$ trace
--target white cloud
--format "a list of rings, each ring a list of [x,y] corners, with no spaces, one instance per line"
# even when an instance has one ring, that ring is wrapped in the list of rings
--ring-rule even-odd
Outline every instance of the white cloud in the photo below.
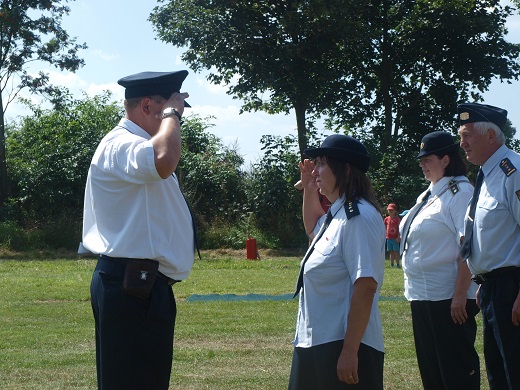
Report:
[[[107,53],[102,50],[96,49],[98,50],[93,50],[92,53],[97,57],[98,57],[107,62],[112,62],[118,60],[120,57],[119,53],[115,54],[111,54]]]
[[[121,86],[116,83],[98,84],[92,83],[88,85],[86,91],[87,95],[91,97],[102,94],[103,92],[109,90],[112,94],[113,100],[118,101],[123,101],[124,97],[124,90]]]

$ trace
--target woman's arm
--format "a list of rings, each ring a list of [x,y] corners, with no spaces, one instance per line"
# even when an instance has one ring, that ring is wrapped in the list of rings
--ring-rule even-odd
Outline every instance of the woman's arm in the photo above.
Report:
[[[305,161],[299,163],[301,175],[301,180],[303,188],[303,197],[302,212],[305,231],[311,240],[314,238],[314,228],[318,220],[324,213],[320,203],[317,185],[315,179],[312,175],[312,172],[314,168],[314,163],[308,159],[303,160]]]
[[[358,352],[361,341],[369,321],[374,297],[377,290],[377,283],[373,277],[361,277],[356,280],[352,297],[348,317],[348,323],[342,351],[338,360],[337,371],[339,380],[351,384],[355,384],[359,382],[358,371]]]
[[[471,273],[466,262],[464,261],[459,263],[457,278],[453,298],[452,296],[451,311],[451,315],[454,322],[458,324],[464,324],[468,317],[466,310],[466,303],[467,299],[466,295],[471,283]]]

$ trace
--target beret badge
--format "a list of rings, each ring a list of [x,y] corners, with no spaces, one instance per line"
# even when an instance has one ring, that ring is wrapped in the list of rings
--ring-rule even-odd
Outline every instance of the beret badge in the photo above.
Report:
[[[469,113],[470,112],[463,112],[461,113],[460,114],[460,120],[464,120],[462,121],[468,120],[470,116]]]

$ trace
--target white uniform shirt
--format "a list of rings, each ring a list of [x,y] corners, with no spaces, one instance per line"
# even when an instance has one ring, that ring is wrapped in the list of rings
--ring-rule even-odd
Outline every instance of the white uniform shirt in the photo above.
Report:
[[[118,126],[103,138],[94,154],[88,174],[85,193],[83,228],[83,246],[93,253],[114,257],[143,258],[159,260],[159,271],[176,280],[183,280],[188,276],[194,260],[194,236],[191,216],[175,175],[163,180],[157,172],[154,161],[154,150],[148,133],[131,121],[123,118]]]
[[[468,260],[468,264],[473,274],[480,274],[489,272],[495,269],[510,266],[520,266],[520,156],[503,145],[486,161],[482,167],[484,178],[477,204],[473,228],[472,251]],[[501,167],[502,162],[505,158],[509,159],[511,167],[517,168],[508,177]]]
[[[304,268],[304,287],[300,294],[296,334],[293,343],[296,347],[309,347],[343,339],[346,333],[349,310],[355,281],[361,277],[373,277],[378,285],[372,306],[369,322],[361,342],[378,350],[384,352],[381,320],[378,305],[379,293],[383,282],[384,268],[385,229],[381,215],[374,207],[363,199],[358,203],[360,214],[347,220],[344,205],[344,195],[331,205],[331,212],[334,217],[326,231],[317,243]],[[317,234],[325,219],[324,215],[315,227],[314,233]]]
[[[444,177],[429,187],[431,194],[426,204],[415,217],[410,226],[402,264],[404,275],[405,296],[408,300],[435,301],[451,299],[455,289],[460,261],[460,239],[464,231],[464,215],[473,192],[473,188],[466,177],[458,176],[454,178],[458,182],[459,190],[454,195],[447,185],[454,177]],[[467,292],[467,298],[474,299],[477,286],[473,281]],[[425,190],[418,198],[417,202],[421,201],[426,192]],[[401,230],[404,225],[407,215],[401,223]]]

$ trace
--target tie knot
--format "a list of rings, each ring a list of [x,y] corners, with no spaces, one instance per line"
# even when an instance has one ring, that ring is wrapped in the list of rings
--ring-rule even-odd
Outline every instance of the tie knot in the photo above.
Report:
[[[422,202],[426,201],[430,196],[431,194],[431,190],[428,190],[424,195],[422,198]]]

